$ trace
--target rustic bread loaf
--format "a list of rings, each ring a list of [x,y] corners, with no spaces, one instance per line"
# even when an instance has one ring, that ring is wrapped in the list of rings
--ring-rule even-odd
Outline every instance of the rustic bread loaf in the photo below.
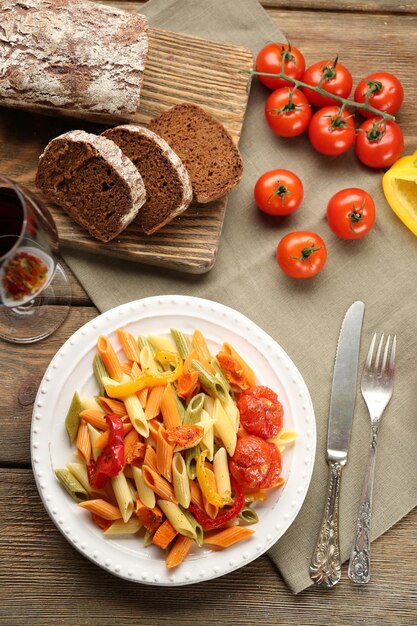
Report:
[[[36,184],[42,191],[46,198],[63,208],[75,221],[88,230],[92,236],[104,242],[111,240],[118,234],[134,219],[145,200],[146,194],[142,179],[137,169],[114,142],[107,138],[78,130],[74,130],[61,135],[50,142],[40,157],[36,177]]]
[[[152,234],[188,208],[192,198],[192,188],[188,174],[183,164],[178,156],[163,139],[150,130],[140,126],[132,125],[122,125],[105,131],[103,135],[116,143],[127,157],[135,164],[141,174],[146,190],[146,201],[136,219],[146,234]]]
[[[198,106],[191,103],[181,103],[164,112],[150,122],[149,128],[165,139],[170,146],[178,155],[184,164],[189,174],[192,186],[194,198],[197,202],[206,203],[225,195],[239,183],[243,173],[243,165],[241,156],[230,135],[221,123]]]
[[[41,113],[70,115],[101,121],[117,122],[130,120],[137,110],[148,48],[147,21],[143,15],[128,13],[113,7],[81,0],[1,0],[0,73],[0,105],[29,109]]]

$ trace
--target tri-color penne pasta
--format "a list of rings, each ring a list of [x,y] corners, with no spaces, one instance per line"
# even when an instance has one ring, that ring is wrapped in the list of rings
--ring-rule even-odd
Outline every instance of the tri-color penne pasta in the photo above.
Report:
[[[97,339],[97,352],[91,366],[97,385],[97,396],[82,400],[75,391],[65,422],[70,444],[76,447],[76,461],[55,470],[56,477],[68,493],[103,531],[103,536],[109,539],[125,535],[141,536],[144,545],[152,545],[166,551],[166,568],[177,567],[186,557],[193,545],[223,549],[250,538],[254,531],[247,526],[258,522],[256,503],[268,497],[269,491],[286,484],[281,472],[281,452],[296,439],[297,433],[283,428],[281,404],[273,391],[256,383],[254,371],[233,346],[226,341],[216,353],[198,328],[190,336],[178,329],[171,329],[168,334],[135,337],[129,328],[118,328],[113,339],[101,334]]]

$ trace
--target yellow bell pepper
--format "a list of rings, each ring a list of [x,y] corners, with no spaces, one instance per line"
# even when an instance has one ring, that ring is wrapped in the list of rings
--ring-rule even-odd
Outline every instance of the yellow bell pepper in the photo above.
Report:
[[[233,500],[230,495],[223,496],[216,491],[211,484],[206,472],[205,465],[205,461],[207,454],[207,450],[203,450],[200,454],[197,460],[196,469],[196,474],[199,485],[203,494],[208,502],[213,505],[218,507],[222,507],[226,505],[231,504]]]
[[[114,385],[105,385],[107,395],[112,398],[122,398],[131,395],[144,388],[159,386],[174,382],[181,374],[183,370],[183,362],[179,354],[166,351],[158,351],[155,356],[156,360],[165,365],[170,363],[176,366],[174,370],[160,373],[153,375],[143,372],[140,376],[125,383]]]
[[[391,208],[409,229],[417,236],[417,151],[412,155],[403,157],[396,161],[384,175],[382,180],[383,190],[387,201]]]

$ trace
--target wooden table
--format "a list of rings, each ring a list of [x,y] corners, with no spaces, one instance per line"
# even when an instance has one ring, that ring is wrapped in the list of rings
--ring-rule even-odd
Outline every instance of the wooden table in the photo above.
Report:
[[[41,503],[33,478],[30,462],[29,439],[32,406],[39,383],[50,360],[59,347],[78,327],[96,316],[97,311],[76,279],[72,276],[73,300],[70,315],[62,327],[51,337],[39,343],[23,347],[0,342],[0,404],[1,410],[0,468],[0,624],[168,624],[282,624],[415,624],[417,620],[417,508],[373,544],[373,573],[371,583],[363,588],[351,585],[344,565],[342,582],[332,591],[311,588],[297,596],[292,595],[266,555],[242,569],[219,579],[189,587],[168,589],[130,583],[112,576],[84,558],[68,543],[51,522]],[[308,0],[266,0],[262,3],[290,41],[302,49],[310,63],[336,54],[352,70],[355,82],[369,70],[383,69],[394,72],[403,81],[406,99],[399,118],[409,149],[417,149],[417,90],[414,73],[417,44],[417,3],[391,0],[315,0],[313,11]],[[128,2],[117,2],[117,6],[126,6]]]

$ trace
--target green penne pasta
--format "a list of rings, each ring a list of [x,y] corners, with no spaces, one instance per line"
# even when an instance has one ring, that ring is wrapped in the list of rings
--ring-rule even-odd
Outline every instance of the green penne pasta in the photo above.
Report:
[[[85,501],[89,499],[89,495],[81,484],[73,475],[67,468],[55,470],[55,474],[59,481],[63,486],[66,490],[76,502],[81,502]]]
[[[200,525],[192,514],[192,513],[180,506],[183,513],[189,522],[192,526],[196,533],[195,541],[200,548],[203,544],[204,536],[204,532],[202,526]]]
[[[147,346],[150,350],[152,354],[152,356],[155,356],[155,348],[146,336],[143,335],[138,337],[137,342],[140,350]]]
[[[146,530],[144,535],[143,542],[144,547],[148,547],[148,546],[152,545],[152,537],[153,537],[152,533],[148,530]]]
[[[99,389],[99,396],[106,396],[105,388],[103,382],[103,377],[108,377],[109,375],[100,356],[96,354],[93,360],[93,372],[97,382]]]
[[[184,405],[181,400],[178,396],[176,392],[176,389],[174,385],[172,385],[174,396],[175,401],[182,423],[184,418],[185,413],[185,409]]]
[[[196,477],[196,466],[197,460],[201,452],[200,445],[197,445],[185,451],[185,461],[187,472],[188,477],[193,481]]]
[[[220,383],[227,391],[229,394],[231,390],[231,389],[230,385],[227,380],[217,360],[216,359],[212,359],[211,364],[213,367],[215,371],[215,377]]]
[[[182,359],[186,359],[192,350],[193,348],[191,341],[188,336],[181,332],[175,329],[171,329],[170,331],[176,345],[178,351]]]
[[[247,523],[248,524],[254,524],[259,522],[259,519],[257,514],[251,507],[247,506],[246,505],[238,515],[238,518]]]
[[[219,400],[224,401],[227,399],[228,393],[227,389],[222,385],[221,381],[211,374],[200,362],[196,360],[192,360],[191,364],[193,369],[198,373],[200,382],[203,387],[207,390],[209,394],[215,397],[219,398]]]
[[[183,419],[183,425],[191,425],[195,424],[200,421],[201,412],[203,408],[205,397],[205,393],[199,393],[191,399],[185,411]]]
[[[76,438],[78,429],[80,422],[80,413],[83,409],[81,401],[77,392],[75,392],[72,399],[68,412],[65,419],[65,425],[69,438],[71,446]]]

